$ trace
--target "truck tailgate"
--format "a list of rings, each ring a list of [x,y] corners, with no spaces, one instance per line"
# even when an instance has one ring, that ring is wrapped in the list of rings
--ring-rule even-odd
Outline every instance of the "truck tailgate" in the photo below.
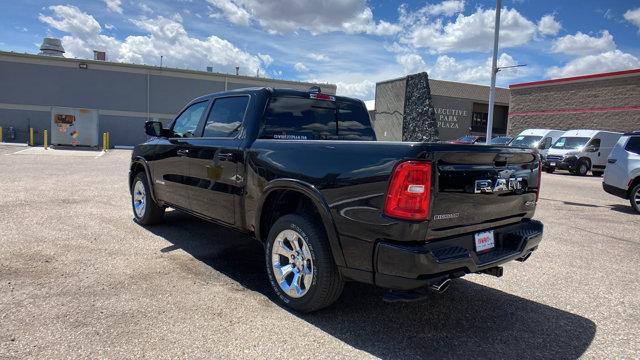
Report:
[[[438,149],[430,154],[435,165],[434,188],[431,211],[431,221],[428,238],[439,238],[467,231],[475,231],[519,221],[526,217],[531,218],[535,209],[540,179],[540,172],[537,154],[513,148],[475,145],[443,145],[443,148]]]

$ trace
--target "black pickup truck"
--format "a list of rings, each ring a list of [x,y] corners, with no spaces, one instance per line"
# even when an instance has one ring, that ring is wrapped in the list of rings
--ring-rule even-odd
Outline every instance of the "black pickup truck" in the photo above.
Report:
[[[358,100],[312,91],[264,88],[251,88],[207,95],[191,101],[167,129],[159,122],[149,121],[145,124],[149,140],[135,147],[131,160],[129,183],[135,220],[144,226],[162,221],[165,207],[171,207],[252,235],[264,245],[267,273],[274,291],[287,307],[304,312],[313,311],[328,306],[340,296],[345,281],[358,281],[389,289],[386,300],[406,300],[418,297],[429,289],[444,290],[452,279],[471,273],[502,274],[501,264],[513,260],[525,261],[541,241],[543,225],[533,219],[540,186],[540,157],[531,150],[500,146],[401,142],[377,142],[364,103]]]

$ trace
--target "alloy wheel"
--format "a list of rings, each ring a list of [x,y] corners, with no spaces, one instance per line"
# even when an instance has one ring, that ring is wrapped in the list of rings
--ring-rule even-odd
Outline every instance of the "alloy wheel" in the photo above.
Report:
[[[139,180],[134,184],[133,197],[133,206],[137,217],[141,218],[145,215],[146,199],[146,194],[144,184]]]
[[[289,296],[293,298],[299,298],[305,295],[309,290],[313,282],[314,272],[313,260],[309,246],[303,237],[298,232],[288,229],[278,233],[271,250],[271,264],[274,276],[281,290]]]

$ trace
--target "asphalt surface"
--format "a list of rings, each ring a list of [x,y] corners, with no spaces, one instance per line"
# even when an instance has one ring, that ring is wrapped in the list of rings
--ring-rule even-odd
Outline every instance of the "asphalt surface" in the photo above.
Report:
[[[341,299],[333,306],[316,314],[302,315],[287,311],[276,303],[267,284],[261,247],[249,238],[174,211],[168,212],[165,224],[145,229],[133,222],[127,187],[128,151],[116,150],[99,157],[35,152],[13,154],[25,148],[0,147],[0,358],[292,358],[564,358],[640,358],[640,284],[637,277],[640,260],[640,215],[633,213],[627,202],[602,192],[600,178],[556,174],[543,176],[543,189],[536,216],[545,223],[545,236],[539,249],[526,263],[508,263],[503,278],[475,275],[456,281],[445,294],[434,294],[423,302],[384,304],[381,290],[358,284],[348,284]]]

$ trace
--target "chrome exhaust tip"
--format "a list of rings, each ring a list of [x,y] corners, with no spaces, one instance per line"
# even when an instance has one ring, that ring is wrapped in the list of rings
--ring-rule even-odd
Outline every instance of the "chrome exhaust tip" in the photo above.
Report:
[[[449,288],[451,281],[450,279],[446,279],[441,282],[436,284],[431,285],[430,288],[435,291],[439,293],[443,293],[444,292]]]
[[[522,257],[516,259],[517,261],[522,262],[526,261],[530,256],[531,256],[532,252],[530,252],[528,253]]]

